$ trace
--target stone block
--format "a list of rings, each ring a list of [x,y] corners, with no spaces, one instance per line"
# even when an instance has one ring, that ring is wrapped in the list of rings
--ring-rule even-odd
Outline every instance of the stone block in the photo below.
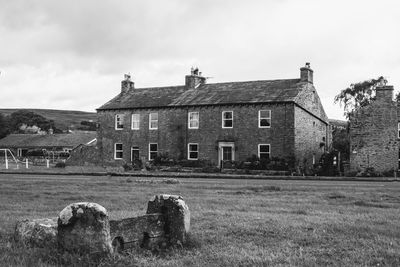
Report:
[[[17,242],[21,242],[28,246],[44,247],[53,246],[57,245],[57,218],[46,218],[42,219],[27,219],[17,222],[15,229],[14,237]]]
[[[158,246],[159,243],[165,241],[165,236],[164,227],[165,227],[163,214],[159,213],[152,214],[147,214],[143,216],[121,219],[123,220],[110,220],[110,228],[112,243],[114,251],[119,251],[130,248],[135,247],[141,247],[149,249],[152,249]]]
[[[108,254],[112,252],[110,232],[110,227],[108,215],[106,209],[99,204],[86,202],[81,202],[68,205],[60,212],[58,220],[58,243],[60,247],[66,250],[82,254],[91,253],[103,253]]]
[[[183,245],[190,230],[190,212],[188,207],[181,196],[161,194],[153,197],[148,203],[147,214],[158,213],[163,214],[164,218],[165,228],[164,226],[165,235],[170,245],[174,246],[177,245]]]

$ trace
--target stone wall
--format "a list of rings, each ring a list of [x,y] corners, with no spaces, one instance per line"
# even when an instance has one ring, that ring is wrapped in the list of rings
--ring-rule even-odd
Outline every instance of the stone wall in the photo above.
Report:
[[[306,111],[299,107],[295,107],[295,156],[298,162],[297,162],[299,166],[303,167],[306,172],[310,170],[314,164],[318,164],[321,155],[328,149],[329,141],[328,126],[323,122],[317,118],[311,115]]]
[[[286,104],[244,105],[226,106],[211,106],[184,108],[172,108],[156,110],[147,109],[123,111],[102,111],[98,113],[98,120],[100,124],[98,143],[102,150],[102,158],[105,164],[114,164],[114,143],[123,143],[123,160],[130,163],[130,149],[134,146],[139,147],[140,156],[148,160],[149,143],[158,143],[158,152],[163,153],[167,152],[171,158],[180,159],[187,159],[187,143],[199,143],[199,159],[207,159],[218,165],[218,142],[235,142],[235,160],[243,161],[252,155],[258,155],[258,144],[271,144],[271,157],[286,157],[294,154],[294,104],[288,103]],[[271,110],[271,128],[258,128],[258,110]],[[222,129],[222,111],[233,111],[233,129]],[[199,112],[200,116],[199,123],[199,129],[188,129],[188,113],[194,111]],[[159,112],[158,130],[149,130],[149,112]],[[115,130],[115,114],[125,114],[125,126],[123,130]],[[140,113],[140,130],[131,130],[131,113]]]
[[[275,103],[273,104],[263,104],[190,107],[186,108],[143,109],[131,110],[99,111],[98,116],[100,127],[98,134],[98,144],[103,165],[120,165],[131,160],[131,147],[138,147],[141,159],[148,160],[149,143],[158,143],[158,154],[168,153],[170,158],[179,159],[187,159],[187,143],[197,143],[199,147],[199,159],[210,160],[213,164],[218,165],[218,142],[235,142],[235,161],[243,161],[254,155],[258,155],[258,144],[270,144],[271,157],[283,158],[295,156],[302,165],[305,159],[311,165],[314,153],[316,163],[323,150],[320,145],[323,141],[328,148],[327,125],[321,120],[300,108],[293,103]],[[271,110],[271,128],[258,128],[258,110]],[[193,111],[200,112],[199,129],[188,129],[188,113]],[[233,111],[233,129],[222,129],[222,111]],[[150,112],[159,112],[158,130],[149,130],[149,116]],[[115,130],[115,114],[125,114],[125,124],[123,130]],[[140,113],[140,130],[131,130],[131,113]],[[123,160],[114,160],[114,143],[123,143]],[[310,91],[308,97],[304,96],[302,102],[312,101]],[[319,97],[314,104],[319,105]]]
[[[357,172],[364,171],[368,168],[373,168],[377,171],[382,172],[394,170],[398,170],[398,159],[399,147],[397,127],[398,117],[397,106],[392,100],[392,91],[388,90],[381,90],[377,88],[377,99],[369,105],[358,110],[350,118],[350,170]]]
[[[97,165],[101,164],[99,149],[97,146],[93,146],[81,145],[76,148],[72,150],[70,156],[67,161],[67,164],[71,166],[86,166]]]

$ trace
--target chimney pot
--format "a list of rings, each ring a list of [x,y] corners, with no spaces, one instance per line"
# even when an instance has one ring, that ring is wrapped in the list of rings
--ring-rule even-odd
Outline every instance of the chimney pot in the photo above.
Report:
[[[121,93],[127,93],[129,90],[134,89],[134,82],[131,81],[131,76],[130,74],[126,74],[124,75],[124,79],[121,83]]]
[[[191,74],[185,76],[185,86],[186,90],[193,89],[194,89],[201,85],[206,83],[206,78],[201,76],[203,75],[202,74],[196,66],[195,70],[192,66],[191,70]]]

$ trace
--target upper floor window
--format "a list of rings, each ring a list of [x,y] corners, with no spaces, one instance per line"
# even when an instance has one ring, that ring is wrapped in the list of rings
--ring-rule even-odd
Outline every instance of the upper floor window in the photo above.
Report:
[[[222,128],[233,128],[233,111],[223,111],[222,114]]]
[[[196,143],[189,143],[188,146],[188,159],[191,160],[197,160],[198,158],[198,144]]]
[[[158,129],[158,113],[150,113],[149,116],[149,129]]]
[[[124,114],[116,114],[115,119],[115,129],[118,130],[122,130],[124,127]]]
[[[149,146],[149,160],[153,160],[157,157],[158,153],[158,144],[156,143],[150,143]]]
[[[259,144],[258,147],[258,156],[260,160],[263,159],[269,159],[270,157],[270,144]]]
[[[115,143],[114,152],[114,159],[122,159],[123,157],[123,144],[121,143]]]
[[[140,121],[140,114],[132,114],[132,118],[131,127],[132,130],[137,130],[139,129]]]
[[[398,138],[400,138],[400,122],[398,122]]]
[[[199,112],[189,112],[189,119],[188,117],[189,123],[188,123],[189,125],[189,129],[198,129],[199,127]]]
[[[259,128],[270,128],[271,126],[271,110],[259,110]]]

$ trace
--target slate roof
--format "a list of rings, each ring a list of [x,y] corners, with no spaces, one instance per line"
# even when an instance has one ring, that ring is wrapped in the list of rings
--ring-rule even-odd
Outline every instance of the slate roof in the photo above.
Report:
[[[89,132],[91,133],[57,134],[48,134],[44,135],[36,134],[11,134],[1,139],[0,140],[0,148],[35,148],[58,147],[71,147],[73,148],[81,144],[85,144],[91,141],[96,138],[96,132]]]
[[[98,109],[99,110],[164,107],[185,106],[208,105],[233,104],[256,103],[279,102],[289,102],[296,101],[296,97],[302,89],[305,84],[298,79],[285,79],[283,80],[268,80],[258,81],[236,82],[204,84],[195,89],[185,90],[185,86],[158,87],[152,88],[136,88],[125,93],[121,93]]]

